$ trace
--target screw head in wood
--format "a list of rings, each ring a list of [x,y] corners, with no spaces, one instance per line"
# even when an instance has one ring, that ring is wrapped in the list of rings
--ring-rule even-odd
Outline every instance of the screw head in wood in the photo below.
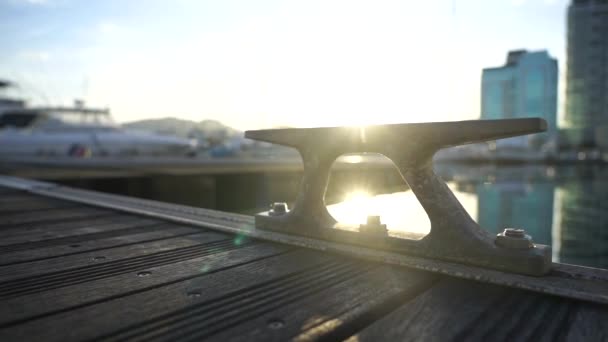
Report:
[[[191,298],[197,298],[202,296],[202,291],[200,290],[192,290],[187,293],[187,296]]]
[[[268,323],[268,327],[273,330],[277,330],[283,328],[283,327],[285,324],[285,322],[281,320],[277,319],[273,320],[270,320]]]

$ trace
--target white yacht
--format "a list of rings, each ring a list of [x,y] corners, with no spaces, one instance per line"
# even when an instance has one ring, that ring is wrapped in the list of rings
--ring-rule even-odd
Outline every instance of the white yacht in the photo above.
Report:
[[[7,89],[11,89],[15,86],[12,82],[0,79],[0,116],[5,110],[17,109],[21,109],[25,108],[25,101],[20,99],[10,97],[3,94]]]
[[[0,96],[0,161],[14,158],[47,157],[100,158],[112,157],[157,156],[192,156],[196,153],[197,145],[196,141],[177,137],[142,132],[128,131],[113,122],[108,109],[87,108],[81,101],[75,101],[74,107],[29,107],[21,100]],[[12,83],[0,80],[0,87],[9,87]]]

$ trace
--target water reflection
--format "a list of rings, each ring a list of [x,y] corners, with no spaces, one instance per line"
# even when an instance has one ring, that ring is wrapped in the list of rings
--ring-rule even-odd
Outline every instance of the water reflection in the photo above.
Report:
[[[506,227],[524,227],[537,243],[553,245],[553,261],[608,269],[608,173],[602,168],[537,167],[490,168],[461,168],[449,167],[439,171],[470,215],[485,229],[493,233],[499,232]],[[379,215],[392,232],[404,231],[427,234],[431,226],[427,216],[411,191],[372,196],[356,192],[340,203],[328,206],[330,213],[340,222],[351,224],[363,223],[368,215]]]
[[[551,244],[551,233],[554,196],[554,185],[549,183],[528,183],[509,181],[502,182],[498,181],[492,184],[488,183],[481,184],[476,186],[476,192],[478,200],[478,209],[477,222],[483,227],[493,233],[498,233],[507,227],[524,228],[533,237],[535,242],[542,244]]]

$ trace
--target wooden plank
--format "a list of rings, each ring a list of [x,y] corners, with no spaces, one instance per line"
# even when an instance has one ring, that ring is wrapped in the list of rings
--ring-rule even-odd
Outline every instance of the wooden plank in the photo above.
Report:
[[[0,204],[4,205],[16,202],[44,201],[53,201],[70,202],[66,201],[57,199],[49,197],[41,196],[24,191],[19,190],[12,193],[0,193]]]
[[[0,341],[13,340],[20,336],[45,336],[45,340],[63,340],[71,334],[73,339],[85,339],[108,333],[135,323],[144,321],[177,305],[191,304],[193,299],[186,294],[193,289],[205,289],[200,296],[213,298],[221,295],[236,287],[243,288],[269,274],[274,274],[299,267],[293,264],[272,263],[275,267],[269,267],[262,265],[242,267],[236,267],[288,252],[292,248],[271,244],[255,244],[252,245],[193,258],[173,264],[146,268],[113,277],[42,292],[23,297],[4,300],[0,310]],[[305,254],[298,254],[297,260],[305,264],[325,257]],[[71,327],[69,333],[58,327]],[[146,271],[147,276],[138,276],[142,271]]]
[[[45,232],[42,236],[38,235],[43,239],[36,241],[35,237],[26,242],[18,242],[0,246],[0,253],[4,253],[8,252],[33,249],[44,247],[69,243],[77,243],[82,241],[91,240],[122,235],[140,231],[151,230],[156,226],[164,226],[168,227],[172,225],[154,220],[145,220],[129,219],[118,223],[114,223],[110,225],[104,225],[100,227],[88,228],[80,228],[64,231]]]
[[[505,289],[501,287],[445,278],[429,290],[385,317],[356,334],[353,338],[367,341],[378,340],[392,341],[411,340],[434,340],[438,341],[449,340],[483,315],[486,310],[494,305],[504,295]]]
[[[127,259],[108,262],[103,262],[88,266],[27,277],[3,281],[0,285],[0,298],[13,298],[88,282],[96,281],[145,269],[171,264],[190,259],[236,248],[230,240],[222,239],[222,240],[164,251],[152,253]]]
[[[0,214],[5,215],[10,213],[29,212],[46,210],[59,208],[76,207],[81,205],[71,202],[41,197],[26,196],[20,195],[22,196],[9,196],[8,198],[0,196]]]
[[[5,205],[13,203],[27,202],[34,201],[38,199],[44,201],[45,199],[54,200],[51,198],[39,196],[21,191],[12,193],[4,194],[0,194],[0,205],[4,206]]]
[[[70,242],[63,244],[56,244],[48,247],[44,247],[11,252],[0,255],[0,266],[4,266],[45,259],[55,258],[63,256],[78,254],[95,251],[98,252],[111,248],[162,240],[200,233],[203,229],[177,226],[172,226],[168,224],[159,224],[161,225],[143,227],[132,230],[121,230],[119,236],[92,240],[81,241],[77,243]]]
[[[306,333],[308,337],[337,337],[336,332],[344,334],[412,296],[428,286],[431,276],[415,271],[410,272],[385,266],[363,264],[308,251],[301,250],[216,273],[200,274],[193,278],[128,296],[42,318],[36,323],[30,321],[13,327],[5,334],[0,330],[0,337],[17,339],[30,329],[44,329],[36,333],[50,340],[63,338],[62,334],[53,330],[60,326],[71,326],[69,339],[138,340],[198,340],[211,337],[218,339],[240,337],[244,339],[268,340],[267,337],[280,340]],[[274,329],[272,321],[277,321],[281,326]]]
[[[16,214],[23,212],[27,212],[33,215],[36,215],[48,210],[58,209],[75,208],[81,207],[77,205],[64,202],[56,203],[50,203],[35,201],[24,203],[25,202],[15,203],[8,205],[3,205],[0,209],[0,215]]]
[[[21,190],[4,188],[2,189],[0,189],[0,198],[4,197],[19,196],[24,195],[22,194],[27,194],[25,191]]]
[[[4,246],[22,243],[42,241],[54,238],[65,237],[86,232],[98,232],[107,230],[111,230],[114,225],[119,227],[134,222],[145,222],[149,223],[161,221],[160,220],[144,218],[128,214],[121,214],[108,213],[101,215],[96,215],[90,218],[86,217],[46,224],[42,222],[37,224],[2,229],[2,240],[0,240],[0,246]]]
[[[563,338],[564,340],[571,341],[608,341],[608,310],[606,306],[589,303],[578,303],[575,310],[575,313],[568,318],[572,319],[565,324],[569,324],[569,328]]]
[[[564,324],[572,310],[573,302],[559,297],[539,295],[528,292],[508,290],[495,306],[488,308],[482,316],[478,317],[477,321],[464,329],[455,338],[465,340],[486,340],[490,339],[506,341],[521,340],[546,341],[553,341],[558,340],[565,330]]]
[[[0,289],[6,287],[8,282],[19,280],[26,281],[30,278],[34,283],[38,283],[40,279],[56,279],[64,276],[72,278],[80,273],[87,275],[93,270],[110,268],[117,263],[121,265],[128,264],[135,258],[139,261],[149,255],[156,255],[173,251],[178,253],[184,248],[195,249],[204,244],[231,240],[229,235],[212,232],[202,232],[198,234],[139,244],[113,248],[57,258],[39,260],[27,263],[0,267]],[[2,290],[0,290],[0,297],[2,297]]]
[[[437,285],[411,302],[404,305],[390,314],[353,336],[358,341],[431,340],[483,341],[544,340],[549,341],[558,340],[568,334],[576,307],[582,302],[491,285],[446,278]],[[606,327],[595,331],[606,331]],[[604,306],[604,315],[608,309]]]
[[[23,191],[10,188],[2,186],[0,186],[0,195],[10,195],[14,194],[23,193]]]
[[[50,222],[61,222],[66,220],[86,217],[90,217],[101,214],[105,214],[112,211],[105,209],[100,209],[89,207],[83,207],[77,209],[73,208],[48,210],[34,215],[26,212],[24,213],[5,215],[0,219],[0,229],[7,227],[13,227],[19,225],[27,225],[37,223],[42,223],[47,224]]]
[[[149,340],[195,340],[199,339],[245,341],[256,340],[260,341],[279,340],[341,340],[345,338],[411,299],[432,285],[436,277],[428,273],[383,265],[360,263],[353,261],[357,264],[352,273],[346,273],[342,278],[335,271],[332,275],[333,280],[328,283],[321,281],[305,279],[280,293],[268,297],[264,303],[252,303],[248,298],[236,303],[231,311],[210,317],[194,316],[165,328],[166,332],[155,336]],[[142,325],[142,328],[151,328],[135,339],[143,340],[153,335],[151,327]]]

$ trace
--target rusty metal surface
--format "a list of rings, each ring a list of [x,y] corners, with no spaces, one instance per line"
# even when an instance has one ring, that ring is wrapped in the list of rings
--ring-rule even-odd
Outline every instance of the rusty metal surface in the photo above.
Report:
[[[0,185],[23,190],[39,195],[67,200],[166,220],[174,222],[209,228],[219,231],[247,236],[254,238],[318,250],[338,253],[358,258],[424,270],[445,275],[554,295],[597,303],[608,304],[608,270],[556,263],[552,264],[550,273],[541,277],[516,274],[426,258],[341,243],[258,229],[254,225],[254,217],[160,202],[65,187],[43,182],[36,182],[12,177],[0,176]]]
[[[433,155],[441,148],[546,131],[546,122],[541,119],[484,120],[451,122],[383,125],[360,127],[336,127],[247,131],[246,137],[296,148],[301,154],[304,165],[304,174],[293,209],[283,215],[273,215],[267,212],[256,215],[256,228],[363,246],[372,248],[524,274],[540,276],[548,273],[551,265],[551,246],[531,244],[529,248],[510,248],[506,244],[496,245],[496,237],[480,227],[468,214],[445,183],[434,172],[432,162]],[[328,213],[324,199],[332,164],[341,154],[364,152],[380,153],[392,160],[428,215],[431,223],[431,232],[420,240],[402,239],[381,234],[365,233],[339,229],[338,222]]]

